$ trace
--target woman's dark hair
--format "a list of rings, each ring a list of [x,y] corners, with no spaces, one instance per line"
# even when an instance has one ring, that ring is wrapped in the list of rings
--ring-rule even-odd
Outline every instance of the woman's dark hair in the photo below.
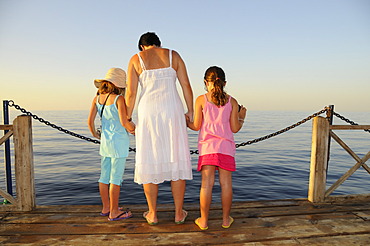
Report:
[[[204,80],[208,82],[213,82],[214,84],[214,88],[211,96],[212,100],[213,103],[218,106],[224,106],[227,102],[227,95],[225,91],[224,92],[224,88],[226,81],[226,79],[225,74],[221,67],[213,66],[207,69],[204,76]]]
[[[148,46],[150,46],[155,45],[159,47],[161,46],[161,42],[158,36],[153,32],[148,32],[144,34],[140,37],[138,44],[138,47],[141,52],[142,50],[141,45]]]

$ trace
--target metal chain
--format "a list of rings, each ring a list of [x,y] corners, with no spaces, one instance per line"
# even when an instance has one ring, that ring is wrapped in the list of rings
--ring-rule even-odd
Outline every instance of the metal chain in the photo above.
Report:
[[[243,143],[236,144],[236,148],[237,148],[259,142],[273,137],[288,131],[310,120],[315,117],[328,111],[328,106],[320,111],[315,113],[296,123],[283,129],[268,135],[252,140],[245,142],[241,142]],[[190,151],[192,155],[193,154],[199,154],[198,150],[194,150],[196,151]]]
[[[340,119],[352,125],[358,125],[358,124],[341,115],[339,113],[333,112],[334,115]],[[370,130],[369,129],[365,129],[363,130],[370,133]]]
[[[89,138],[75,133],[58,126],[47,121],[42,118],[35,115],[16,104],[11,100],[9,100],[9,105],[10,107],[14,107],[22,112],[36,120],[58,130],[70,135],[96,144],[100,144],[100,141]],[[237,148],[259,142],[273,137],[286,132],[310,120],[315,117],[328,111],[327,107],[320,111],[313,114],[294,124],[283,129],[268,135],[252,140],[249,141],[236,144],[236,148]],[[190,154],[199,154],[199,150],[190,150]],[[136,152],[136,148],[131,148],[130,146],[129,151],[133,151]],[[343,116],[337,116],[340,114],[334,113],[337,117],[341,117]],[[348,119],[343,118],[341,119],[345,120],[350,123]],[[357,125],[356,123],[352,122],[352,123]],[[370,130],[365,130],[368,131]]]
[[[268,135],[252,140],[238,144],[236,144],[236,148],[243,146],[248,145],[262,141],[273,137],[286,132],[308,121],[315,117],[328,111],[328,108],[326,107],[320,111],[313,114],[294,124],[283,129]]]
[[[99,140],[95,140],[91,138],[87,137],[81,135],[68,130],[56,125],[51,123],[52,122],[47,121],[40,117],[36,115],[14,103],[14,101],[10,100],[9,101],[9,106],[21,111],[23,113],[44,124],[60,131],[70,135],[96,144],[100,144],[100,142]],[[130,151],[136,151],[136,149],[130,147],[129,150]]]

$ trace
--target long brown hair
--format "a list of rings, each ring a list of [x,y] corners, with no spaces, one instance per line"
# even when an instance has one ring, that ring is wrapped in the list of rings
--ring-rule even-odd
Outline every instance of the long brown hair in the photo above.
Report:
[[[204,80],[208,82],[213,82],[214,84],[214,88],[211,97],[213,103],[218,106],[223,106],[228,102],[227,99],[227,94],[224,90],[224,87],[226,83],[226,79],[225,74],[221,67],[213,66],[207,69],[204,76]]]
[[[98,94],[102,94],[111,93],[119,95],[120,94],[124,95],[125,89],[126,88],[119,88],[117,87],[112,83],[108,81],[102,81],[98,90]]]

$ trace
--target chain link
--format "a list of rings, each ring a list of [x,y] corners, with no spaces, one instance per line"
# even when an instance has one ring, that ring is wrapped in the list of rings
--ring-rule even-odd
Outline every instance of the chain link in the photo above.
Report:
[[[35,115],[16,104],[11,100],[9,100],[9,106],[14,107],[18,110],[27,115],[32,117],[32,118],[53,128],[70,135],[79,138],[96,144],[100,144],[100,141],[89,138],[75,133],[58,126],[47,121],[42,118]],[[320,111],[313,114],[294,124],[283,129],[268,135],[249,141],[236,144],[236,148],[257,143],[264,140],[268,139],[286,132],[296,127],[301,125],[315,117],[328,111],[329,110],[328,106]],[[357,124],[345,118],[334,112],[334,114],[349,123],[357,125]],[[190,150],[190,154],[199,154],[199,150]],[[131,148],[130,146],[129,151],[136,152],[136,148]],[[368,129],[364,131],[369,131]]]
[[[339,113],[333,112],[334,115],[340,119],[352,125],[360,125],[356,123],[341,115]],[[369,129],[365,129],[363,130],[370,133],[370,130]]]

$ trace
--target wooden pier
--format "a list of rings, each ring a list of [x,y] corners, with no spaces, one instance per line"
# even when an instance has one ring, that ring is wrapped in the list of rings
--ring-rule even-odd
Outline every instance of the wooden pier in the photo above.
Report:
[[[350,197],[332,197],[330,202],[314,204],[304,199],[243,202],[234,202],[231,215],[235,218],[234,224],[228,229],[222,229],[221,208],[220,204],[214,204],[210,213],[210,222],[208,231],[202,231],[194,224],[194,220],[199,216],[199,204],[185,204],[185,209],[189,211],[189,217],[183,225],[174,224],[174,216],[173,207],[169,205],[159,205],[159,224],[155,226],[148,225],[141,215],[146,209],[145,205],[130,205],[134,217],[130,219],[110,222],[107,218],[99,215],[101,206],[37,206],[35,210],[28,212],[6,212],[0,213],[0,244],[5,245],[344,245],[370,245],[370,196],[357,196]]]
[[[370,157],[370,151],[360,159],[333,131],[338,130],[359,130],[370,129],[370,125],[354,126],[330,125],[327,119],[315,116],[313,122],[310,176],[307,198],[283,200],[240,202],[234,202],[231,214],[236,222],[228,229],[222,229],[222,210],[220,204],[213,204],[210,213],[209,229],[202,232],[193,222],[199,215],[199,204],[185,204],[185,209],[190,212],[187,221],[182,226],[174,223],[173,205],[159,205],[158,214],[159,224],[155,226],[148,225],[141,215],[147,210],[146,205],[130,205],[134,218],[111,222],[99,215],[101,206],[37,206],[35,202],[31,118],[27,116],[18,116],[12,125],[0,125],[0,130],[8,131],[0,140],[0,145],[13,136],[14,140],[16,197],[1,189],[0,195],[8,200],[10,204],[0,205],[0,245],[109,245],[113,244],[124,245],[321,245],[370,245],[370,194],[343,196],[331,196],[331,193],[358,169],[362,166],[370,175],[370,169],[366,162]],[[352,156],[356,163],[336,182],[326,190],[326,175],[330,138],[332,138]]]

